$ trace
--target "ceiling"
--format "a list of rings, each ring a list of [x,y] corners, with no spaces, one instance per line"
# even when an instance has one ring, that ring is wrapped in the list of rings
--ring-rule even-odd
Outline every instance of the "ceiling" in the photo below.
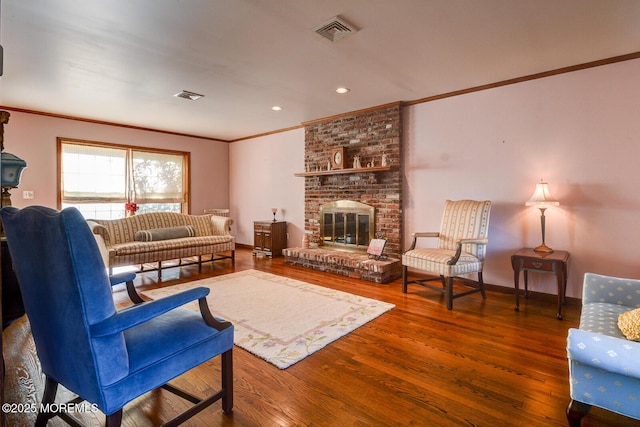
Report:
[[[4,72],[0,80],[0,106],[213,138],[229,141],[295,127],[307,121],[397,101],[410,101],[640,51],[640,0],[172,0],[1,0],[0,43],[4,49]],[[337,15],[360,30],[334,43],[316,34],[312,29]],[[193,102],[172,96],[183,89],[206,95]],[[340,96],[334,90],[341,85],[352,90]],[[282,106],[282,111],[272,111],[274,105]]]

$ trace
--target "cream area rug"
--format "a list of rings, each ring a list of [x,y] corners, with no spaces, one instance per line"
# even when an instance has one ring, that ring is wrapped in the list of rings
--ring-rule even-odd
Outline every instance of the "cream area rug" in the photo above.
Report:
[[[198,286],[204,286],[211,290],[207,299],[213,315],[234,323],[235,344],[283,370],[290,366],[395,307],[391,304],[255,270],[248,270],[144,292],[147,297],[155,299]],[[188,307],[198,311],[197,302],[193,302]]]

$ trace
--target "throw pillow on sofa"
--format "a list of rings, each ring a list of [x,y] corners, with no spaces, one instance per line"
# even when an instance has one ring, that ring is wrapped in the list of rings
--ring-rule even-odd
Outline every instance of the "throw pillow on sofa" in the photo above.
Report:
[[[640,309],[636,309],[629,311],[625,312],[619,315],[618,320],[618,326],[622,332],[625,337],[629,340],[640,341]]]
[[[169,240],[178,238],[195,237],[195,230],[193,226],[187,225],[188,226],[183,226],[142,230],[136,232],[134,237],[135,241],[147,242],[152,241]]]

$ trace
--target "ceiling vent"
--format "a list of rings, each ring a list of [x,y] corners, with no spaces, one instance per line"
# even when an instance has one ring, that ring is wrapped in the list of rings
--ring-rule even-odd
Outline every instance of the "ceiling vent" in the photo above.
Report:
[[[328,21],[313,29],[316,33],[329,40],[333,42],[344,38],[358,31],[358,29],[352,25],[348,23],[341,18],[337,16],[332,18]]]
[[[204,97],[204,95],[189,91],[184,90],[176,94],[173,96],[185,99],[194,101],[200,98]]]

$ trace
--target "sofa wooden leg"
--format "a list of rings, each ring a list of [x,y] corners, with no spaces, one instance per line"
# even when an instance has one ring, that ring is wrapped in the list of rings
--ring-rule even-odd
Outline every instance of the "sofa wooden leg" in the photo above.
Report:
[[[566,410],[566,414],[569,426],[572,427],[580,427],[581,423],[581,419],[587,414],[591,407],[592,406],[572,399],[568,406]]]

